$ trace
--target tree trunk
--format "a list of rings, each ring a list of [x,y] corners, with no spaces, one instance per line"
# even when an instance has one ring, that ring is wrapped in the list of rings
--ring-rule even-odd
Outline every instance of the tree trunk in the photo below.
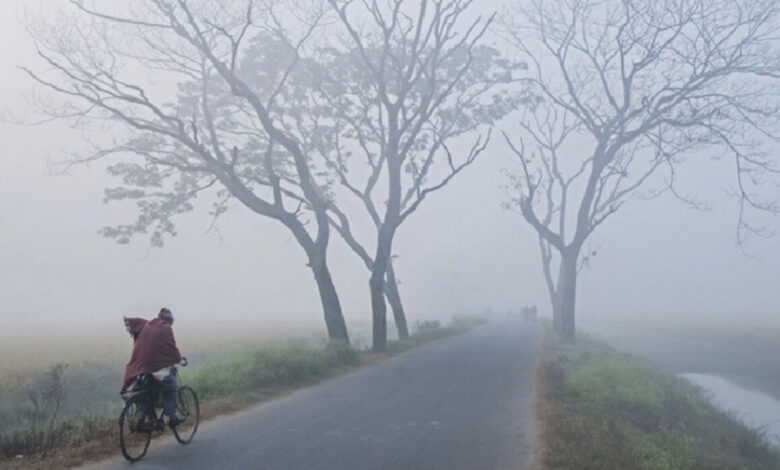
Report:
[[[385,224],[379,231],[377,250],[372,267],[369,284],[372,308],[373,330],[373,351],[378,352],[382,352],[386,351],[387,335],[386,315],[387,309],[385,298],[385,280],[392,251],[393,228],[389,228],[389,224]]]
[[[384,150],[387,162],[388,194],[385,216],[378,230],[377,243],[369,284],[371,297],[373,322],[373,351],[378,352],[385,352],[387,340],[386,308],[384,288],[388,265],[391,260],[393,239],[400,220],[401,207],[401,186],[402,158],[399,157],[399,146],[401,132],[399,128],[399,107],[388,107],[387,144]]]
[[[409,338],[409,333],[405,314],[398,287],[397,279],[396,279],[392,262],[391,260],[388,264],[386,272],[386,280],[384,288],[387,300],[391,307],[394,317],[399,339],[404,340]]]
[[[335,288],[327,263],[325,250],[321,250],[312,254],[309,258],[309,265],[314,275],[318,288],[323,309],[324,316],[329,338],[332,340],[339,341],[349,344],[349,338],[338,295]]]
[[[550,294],[552,311],[553,315],[553,331],[560,336],[563,336],[562,329],[561,312],[559,306],[558,292],[552,291]]]
[[[574,249],[567,252],[561,252],[561,262],[557,290],[557,298],[554,307],[558,309],[557,316],[559,317],[558,324],[558,334],[567,342],[575,342],[575,312],[578,252]]]
[[[561,319],[560,310],[558,306],[558,293],[555,282],[552,275],[552,253],[553,247],[540,235],[538,238],[544,277],[548,291],[553,317],[553,330],[557,335],[562,335],[561,326]]]
[[[381,264],[376,262],[369,282],[372,309],[373,337],[373,341],[372,348],[374,352],[384,352],[386,349],[387,336],[386,313],[386,306],[384,292],[384,281],[385,273],[377,268],[377,264]]]

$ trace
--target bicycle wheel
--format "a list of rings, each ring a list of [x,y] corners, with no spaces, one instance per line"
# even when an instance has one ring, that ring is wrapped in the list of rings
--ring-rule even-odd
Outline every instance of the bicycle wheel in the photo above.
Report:
[[[174,434],[178,442],[182,444],[187,444],[191,442],[198,428],[199,422],[199,402],[196,394],[194,390],[187,386],[180,386],[178,394],[178,400],[177,411],[183,417],[187,419],[173,429]]]
[[[151,438],[151,433],[148,414],[144,410],[145,401],[143,397],[135,397],[126,401],[119,418],[119,437],[121,450],[124,457],[129,461],[137,461],[143,457],[147,451]]]

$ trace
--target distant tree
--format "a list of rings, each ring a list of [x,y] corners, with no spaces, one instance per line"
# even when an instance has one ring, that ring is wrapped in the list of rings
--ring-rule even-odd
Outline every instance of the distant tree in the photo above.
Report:
[[[109,133],[117,142],[99,146],[95,154],[74,159],[73,163],[113,157],[119,161],[109,166],[109,172],[123,181],[120,187],[106,189],[106,200],[136,200],[140,215],[134,223],[103,229],[103,234],[125,244],[133,235],[150,233],[152,245],[162,245],[165,237],[175,235],[174,215],[193,210],[193,200],[199,195],[215,196],[214,218],[223,213],[232,199],[256,214],[278,221],[288,229],[305,253],[318,287],[329,338],[349,342],[340,303],[326,259],[330,233],[328,183],[317,167],[310,143],[295,129],[307,116],[307,94],[291,88],[290,76],[296,72],[299,62],[327,7],[320,1],[283,2],[254,0],[226,2],[171,0],[144,0],[116,3],[104,11],[83,0],[70,0],[76,13],[62,21],[32,30],[39,54],[49,69],[44,72],[26,70],[34,80],[68,99],[60,109],[47,108],[50,114]],[[279,9],[293,5],[308,13],[293,15]]]
[[[513,83],[520,65],[502,57],[496,49],[480,44],[493,18],[474,16],[473,0],[425,0],[417,2],[402,0],[329,0],[346,32],[345,39],[322,51],[321,95],[327,102],[337,125],[335,152],[325,152],[339,184],[363,206],[376,230],[376,240],[372,250],[354,234],[345,213],[334,205],[331,209],[333,225],[371,272],[369,284],[373,319],[373,349],[383,351],[386,344],[386,294],[392,306],[400,337],[409,335],[392,263],[393,241],[398,229],[430,194],[443,188],[482,154],[490,138],[489,127],[517,106],[522,93],[499,85]],[[477,133],[464,148],[463,139]]]
[[[637,195],[653,195],[665,190],[695,205],[677,190],[677,166],[693,153],[732,157],[740,202],[738,237],[741,243],[747,233],[763,234],[762,229],[746,219],[749,209],[778,212],[774,198],[761,198],[760,188],[780,171],[776,157],[778,139],[780,50],[777,33],[780,4],[773,0],[565,0],[550,2],[536,0],[513,3],[503,27],[511,41],[531,62],[531,79],[541,100],[521,116],[519,130],[505,137],[520,162],[520,169],[510,174],[515,193],[511,203],[538,234],[544,274],[553,306],[555,328],[565,339],[574,341],[576,285],[579,272],[595,252],[582,253],[584,245],[595,229]]]

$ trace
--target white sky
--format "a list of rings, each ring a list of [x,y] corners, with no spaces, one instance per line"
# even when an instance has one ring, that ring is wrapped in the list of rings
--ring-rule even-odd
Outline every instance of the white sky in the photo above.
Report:
[[[149,250],[147,239],[123,247],[99,236],[97,230],[110,223],[133,220],[134,211],[100,202],[108,179],[100,166],[74,168],[65,176],[47,175],[47,159],[57,160],[63,148],[78,148],[81,136],[60,123],[26,128],[0,122],[0,319],[3,325],[25,324],[56,325],[92,321],[106,325],[124,314],[150,315],[164,304],[176,310],[180,323],[192,318],[205,325],[248,317],[270,322],[284,318],[320,321],[320,307],[315,285],[300,248],[280,224],[255,216],[238,207],[218,224],[223,238],[205,234],[210,221],[204,210],[179,219],[179,236],[168,241],[165,248]],[[579,293],[580,319],[611,315],[673,317],[686,316],[740,320],[747,318],[779,323],[780,240],[756,241],[749,247],[761,260],[744,257],[735,244],[736,203],[724,194],[729,182],[729,167],[699,156],[686,168],[687,188],[716,204],[709,212],[692,211],[669,197],[631,204],[609,221],[593,239],[593,246],[602,246],[591,270],[583,275]],[[513,165],[505,149],[496,138],[491,152],[447,189],[435,195],[401,228],[396,245],[398,275],[410,321],[491,307],[498,312],[536,302],[544,312],[549,310],[534,232],[515,215],[499,208],[506,196],[501,168]],[[5,54],[0,66],[0,109],[24,114],[25,96],[33,87],[16,65],[36,65],[32,44],[19,24],[18,7],[23,0],[1,0],[0,5],[0,45]],[[369,321],[367,273],[334,233],[330,261],[348,322]]]

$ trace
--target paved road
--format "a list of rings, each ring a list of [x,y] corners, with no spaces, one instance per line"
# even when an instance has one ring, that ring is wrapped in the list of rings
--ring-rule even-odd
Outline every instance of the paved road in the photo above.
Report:
[[[153,441],[145,459],[132,465],[117,458],[95,464],[91,468],[110,469],[183,469],[378,470],[387,469],[508,470],[529,468],[532,460],[533,412],[533,367],[537,348],[535,330],[518,321],[493,324],[401,354],[385,362],[260,405],[246,411],[202,424],[192,444],[183,447],[170,439]]]

